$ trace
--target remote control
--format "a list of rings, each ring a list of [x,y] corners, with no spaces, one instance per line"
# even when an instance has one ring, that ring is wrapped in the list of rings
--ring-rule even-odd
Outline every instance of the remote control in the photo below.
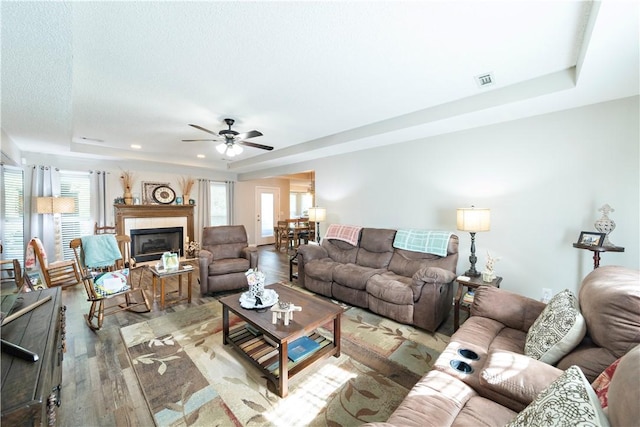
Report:
[[[30,362],[35,362],[40,358],[37,354],[30,351],[24,348],[9,342],[4,339],[0,340],[1,344],[1,351],[13,356],[23,359]]]

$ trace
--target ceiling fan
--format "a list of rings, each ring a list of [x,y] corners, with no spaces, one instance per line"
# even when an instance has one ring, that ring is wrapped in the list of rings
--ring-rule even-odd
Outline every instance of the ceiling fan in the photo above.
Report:
[[[246,141],[246,139],[262,136],[263,134],[257,130],[253,130],[244,133],[240,133],[231,129],[231,128],[234,123],[234,119],[227,118],[223,120],[228,125],[228,129],[223,129],[217,133],[195,124],[190,124],[188,125],[213,135],[217,138],[209,139],[186,139],[181,141],[186,142],[213,141],[223,141],[215,147],[219,153],[233,157],[242,153],[243,149],[240,145],[258,148],[266,150],[273,150],[273,147]]]

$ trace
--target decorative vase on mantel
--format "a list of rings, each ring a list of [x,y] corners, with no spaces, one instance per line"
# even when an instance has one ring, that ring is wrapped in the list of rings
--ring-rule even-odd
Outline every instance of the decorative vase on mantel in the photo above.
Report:
[[[123,195],[125,205],[132,205],[133,203],[133,196],[129,188],[127,187]]]
[[[608,213],[616,211],[607,204],[604,204],[598,211],[602,212],[603,216],[594,223],[595,228],[601,233],[605,233],[605,238],[602,246],[608,247],[612,247],[616,246],[609,240],[609,234],[614,230],[616,226],[615,222],[608,217]]]

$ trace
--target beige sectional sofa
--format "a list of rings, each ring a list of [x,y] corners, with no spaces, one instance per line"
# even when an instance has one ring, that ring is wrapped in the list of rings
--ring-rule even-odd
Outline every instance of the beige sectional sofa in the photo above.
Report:
[[[565,417],[574,415],[571,399],[575,397],[593,400],[591,383],[621,357],[610,383],[608,397],[607,420],[598,420],[593,425],[631,426],[640,424],[640,271],[616,266],[599,267],[584,278],[578,295],[579,311],[573,324],[567,324],[566,330],[576,331],[583,320],[586,332],[575,348],[556,354],[560,360],[552,365],[525,355],[525,349],[531,345],[531,328],[537,328],[546,321],[569,322],[554,318],[553,311],[540,302],[496,288],[482,287],[476,291],[470,317],[451,338],[450,343],[437,360],[432,370],[419,381],[386,423],[379,423],[374,426],[449,426],[453,425],[498,426],[506,425],[518,416],[513,425],[560,425],[579,425],[579,420]],[[602,408],[596,398],[593,410],[596,416]],[[559,337],[552,347],[555,351],[566,337]],[[579,418],[592,410],[580,406]],[[562,387],[569,387],[570,392],[563,391]]]
[[[302,245],[297,249],[299,285],[319,294],[342,301],[355,306],[366,308],[376,313],[402,323],[409,324],[434,332],[446,318],[451,307],[458,255],[458,236],[451,234],[446,242],[446,255],[436,255],[432,253],[402,249],[393,246],[397,230],[390,229],[362,228],[355,244],[332,238],[325,238],[320,245]]]

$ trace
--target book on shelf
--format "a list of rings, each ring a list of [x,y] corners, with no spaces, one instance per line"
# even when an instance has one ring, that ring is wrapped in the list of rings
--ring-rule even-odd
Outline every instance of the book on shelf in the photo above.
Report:
[[[290,343],[288,347],[288,356],[293,362],[297,362],[297,361],[318,349],[320,346],[316,341],[312,339],[307,336],[303,336]]]
[[[248,323],[246,323],[245,327],[252,335],[257,336],[258,336],[262,334],[257,328],[252,325]]]
[[[474,291],[468,290],[464,295],[462,301],[465,304],[471,305],[473,303],[474,297]]]
[[[279,346],[279,344],[275,341],[270,338],[266,335],[263,335],[263,337],[264,341],[273,347],[278,348]]]

